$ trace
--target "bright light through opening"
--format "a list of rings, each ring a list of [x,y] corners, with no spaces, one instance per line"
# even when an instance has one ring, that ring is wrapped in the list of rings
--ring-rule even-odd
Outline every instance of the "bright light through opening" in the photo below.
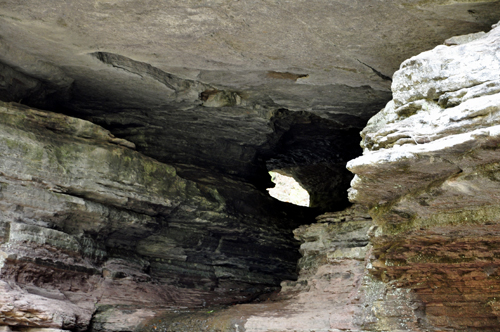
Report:
[[[281,201],[290,203],[301,206],[309,206],[309,196],[308,192],[304,189],[296,182],[294,178],[271,171],[268,173],[272,176],[272,181],[277,185],[273,188],[268,189],[270,196],[271,196]]]

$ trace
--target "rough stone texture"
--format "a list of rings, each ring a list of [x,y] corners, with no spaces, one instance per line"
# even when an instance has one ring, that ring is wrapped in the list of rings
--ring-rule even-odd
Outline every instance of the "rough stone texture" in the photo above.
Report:
[[[300,227],[294,231],[295,237],[302,242],[300,249],[302,256],[298,264],[300,271],[298,281],[284,281],[280,293],[260,298],[261,303],[243,304],[212,312],[187,311],[175,313],[166,313],[148,322],[141,330],[146,331],[281,331],[315,331],[320,332],[346,330],[351,331],[362,331],[365,320],[366,311],[370,312],[374,301],[385,298],[378,293],[383,292],[385,285],[370,278],[366,273],[366,266],[371,248],[368,234],[371,227],[371,219],[364,209],[357,207],[338,213],[331,213],[318,217],[318,223]],[[370,307],[365,309],[366,302],[370,302]]]
[[[251,183],[261,190],[271,186],[267,170],[280,169],[295,177],[311,194],[311,205],[326,211],[339,210],[348,204],[345,193],[352,175],[344,170],[346,162],[362,153],[357,146],[359,129],[390,99],[390,81],[393,73],[404,59],[435,46],[451,36],[487,30],[500,16],[500,2],[489,0],[478,1],[412,0],[384,1],[373,0],[305,1],[257,0],[245,1],[219,0],[211,1],[113,0],[79,1],[57,0],[2,0],[0,4],[0,98],[87,119],[136,144],[138,150],[162,162],[174,165],[182,176],[195,180],[220,173]],[[318,174],[331,178],[331,182],[322,181]]]
[[[360,331],[428,331],[421,323],[425,316],[423,302],[409,289],[401,288],[392,282],[385,283],[368,272],[377,260],[373,255],[373,247],[370,243],[370,238],[376,230],[366,209],[358,205],[344,211],[324,214],[317,218],[317,223],[303,226],[294,231],[296,238],[302,242],[300,249],[302,256],[298,264],[300,271],[298,281],[283,281],[281,293],[259,298],[261,303],[244,304],[211,310],[170,310],[146,322],[138,331],[150,332],[157,331],[165,332],[200,331],[244,331],[248,332],[275,331],[317,332]]]
[[[0,0],[0,101],[0,113],[0,322],[2,331],[131,331],[146,319],[145,330],[186,331],[497,331],[499,324],[498,199],[499,90],[499,31],[488,28],[500,18],[500,1],[449,0],[250,1],[68,0]],[[270,185],[268,169],[294,176],[311,194],[311,209],[307,211],[276,202],[265,194]],[[316,224],[297,228],[295,235],[302,242],[299,280],[294,267],[300,253],[291,232],[320,212],[339,210],[348,205],[345,192],[352,177],[344,165],[359,155],[358,132],[391,97],[390,80],[394,99],[363,130],[364,156],[349,164],[356,175],[350,197],[370,209],[376,228],[361,207],[321,216]],[[444,45],[406,61],[392,77],[402,60],[446,41]]]
[[[0,275],[1,279],[0,320],[6,325],[82,330],[86,329],[95,310],[103,307],[118,312],[117,306],[125,305],[130,313],[142,308],[137,317],[143,319],[159,308],[176,307],[201,307],[218,304],[244,302],[276,289],[282,280],[294,278],[297,253],[291,230],[298,225],[304,208],[295,207],[274,200],[245,183],[230,183],[217,189],[212,186],[183,179],[177,175],[175,169],[134,151],[132,143],[114,137],[106,130],[89,122],[53,113],[31,109],[21,105],[0,103]],[[123,330],[128,323],[114,316],[113,320],[101,323],[102,330]]]
[[[350,192],[350,200],[368,206],[378,228],[372,239],[374,260],[371,267],[371,273],[396,287],[409,290],[426,306],[418,327],[432,330],[481,331],[497,331],[500,325],[497,301],[500,288],[498,240],[499,236],[499,196],[498,175],[500,132],[500,91],[498,87],[500,76],[500,27],[496,28],[486,34],[463,38],[466,42],[448,43],[454,46],[440,46],[405,61],[394,75],[393,88],[394,99],[388,103],[385,109],[371,119],[362,133],[364,152],[362,156],[348,163],[349,169],[356,174]]]

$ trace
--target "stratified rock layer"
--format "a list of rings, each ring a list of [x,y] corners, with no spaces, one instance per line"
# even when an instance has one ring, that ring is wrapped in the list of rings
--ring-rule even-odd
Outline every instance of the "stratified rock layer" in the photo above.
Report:
[[[314,331],[321,332],[346,331],[427,331],[422,326],[422,321],[425,317],[424,304],[411,289],[398,287],[394,282],[385,282],[370,273],[376,260],[370,238],[376,230],[366,209],[360,206],[354,206],[343,211],[325,214],[318,217],[316,223],[302,226],[294,231],[296,238],[302,242],[300,249],[302,256],[298,264],[300,270],[298,281],[283,281],[281,293],[262,296],[255,303],[238,305],[212,310],[170,310],[146,322],[138,331],[154,332],[223,331],[253,332],[272,331]]]
[[[425,314],[419,323],[419,328],[433,330],[482,331],[497,331],[500,325],[498,303],[500,296],[499,206],[500,120],[500,29],[497,27],[488,33],[452,39],[442,46],[408,59],[394,75],[393,90],[394,99],[378,114],[371,119],[362,133],[364,152],[362,156],[348,163],[348,168],[356,174],[349,194],[352,201],[368,206],[375,223],[379,226],[372,239],[374,260],[371,271],[382,280],[404,289],[410,289],[425,306]]]
[[[61,113],[42,112],[15,104],[0,104],[0,332],[133,331],[142,320],[151,321],[143,329],[154,331],[401,331],[497,331],[499,310],[498,188],[498,156],[499,31],[448,38],[445,46],[411,59],[391,78],[404,58],[430,48],[455,34],[486,30],[500,15],[499,0],[399,0],[235,1],[103,0],[93,1],[5,0],[0,3],[0,100],[20,103]],[[304,210],[277,203],[263,194],[269,183],[268,169],[294,176],[311,193],[311,205],[327,212],[347,206],[345,191],[352,176],[344,169],[347,161],[359,155],[358,131],[389,99],[392,79],[394,99],[363,131],[365,155],[349,165],[356,175],[350,199],[369,207],[376,228],[361,206],[319,217],[317,223],[296,229],[295,236],[302,242],[299,280],[282,282],[282,293],[276,294],[281,280],[296,278],[295,263],[299,255],[290,231],[306,221]],[[259,304],[237,304],[253,300]]]
[[[169,312],[148,322],[141,330],[146,331],[180,332],[197,331],[288,331],[314,331],[359,330],[364,323],[373,319],[366,319],[366,314],[371,308],[366,309],[365,303],[382,299],[385,285],[369,277],[366,273],[367,258],[371,249],[369,243],[369,231],[372,225],[370,217],[363,208],[358,207],[337,213],[331,213],[318,217],[318,223],[300,227],[294,231],[296,238],[303,242],[300,249],[302,256],[298,264],[300,274],[297,281],[284,281],[280,293],[259,297],[259,303],[236,305],[222,310]]]
[[[92,123],[58,114],[31,109],[17,104],[1,103],[0,108],[0,304],[0,319],[4,325],[85,330],[96,310],[100,312],[124,305],[141,319],[152,316],[159,308],[177,307],[202,307],[217,304],[244,302],[276,289],[282,280],[294,277],[298,255],[291,231],[298,224],[301,213],[300,208],[289,210],[289,218],[285,214],[287,204],[281,204],[247,184],[232,182],[228,179],[216,189],[210,185],[192,182],[179,177],[172,166],[160,163],[133,150],[134,144],[114,137],[108,131]],[[96,330],[127,329],[103,320]],[[264,217],[262,210],[272,211]]]

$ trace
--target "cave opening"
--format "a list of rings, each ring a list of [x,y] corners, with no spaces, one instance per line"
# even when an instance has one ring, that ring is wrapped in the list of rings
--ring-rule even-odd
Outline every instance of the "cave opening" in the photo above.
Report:
[[[329,211],[339,211],[350,205],[347,198],[347,191],[353,176],[346,168],[347,161],[361,155],[362,151],[359,145],[359,132],[365,123],[359,119],[348,118],[342,121],[352,121],[356,123],[348,126],[340,121],[306,111],[293,111],[285,109],[279,109],[272,120],[273,133],[268,140],[269,147],[262,149],[260,157],[265,160],[266,170],[271,171],[277,171],[281,174],[292,178],[305,190],[309,193],[309,207],[314,208],[318,213]],[[374,105],[372,112],[377,111],[377,105]]]
[[[271,196],[281,201],[290,203],[295,205],[309,207],[310,200],[310,196],[308,192],[291,176],[285,174],[281,174],[278,169],[274,171],[270,171],[271,179],[275,184],[274,188],[267,189],[270,195]]]

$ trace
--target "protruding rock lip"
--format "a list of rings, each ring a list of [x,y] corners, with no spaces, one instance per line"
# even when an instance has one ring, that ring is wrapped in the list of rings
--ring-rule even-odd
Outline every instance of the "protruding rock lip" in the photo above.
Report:
[[[269,71],[268,71],[266,75],[266,77],[273,79],[282,79],[296,81],[299,79],[306,78],[310,76],[307,74],[299,74],[287,72]]]
[[[445,201],[455,195],[463,198],[464,202],[459,208],[468,208],[491,203],[489,196],[498,194],[485,169],[499,161],[494,148],[500,141],[500,91],[499,84],[500,63],[497,56],[500,43],[500,29],[495,27],[491,32],[465,38],[473,40],[456,46],[439,46],[403,62],[399,71],[395,73],[393,82],[394,100],[388,103],[386,108],[372,118],[362,133],[364,152],[362,156],[348,162],[347,168],[356,175],[349,191],[350,201],[368,205],[381,223],[391,213],[399,214],[394,221],[414,222],[417,218],[440,212],[440,206],[450,206]],[[467,200],[467,196],[474,196],[474,200]]]
[[[117,138],[107,130],[88,121],[76,118],[68,117],[62,114],[34,109],[18,103],[7,103],[0,101],[0,108],[2,108],[3,120],[8,122],[12,125],[21,128],[28,126],[33,127],[41,126],[54,132],[82,138],[94,140],[100,142],[108,142],[132,149],[136,148],[134,143],[121,138]],[[24,116],[19,117],[20,113]],[[14,107],[9,107],[10,104]],[[10,118],[5,118],[6,115]]]

